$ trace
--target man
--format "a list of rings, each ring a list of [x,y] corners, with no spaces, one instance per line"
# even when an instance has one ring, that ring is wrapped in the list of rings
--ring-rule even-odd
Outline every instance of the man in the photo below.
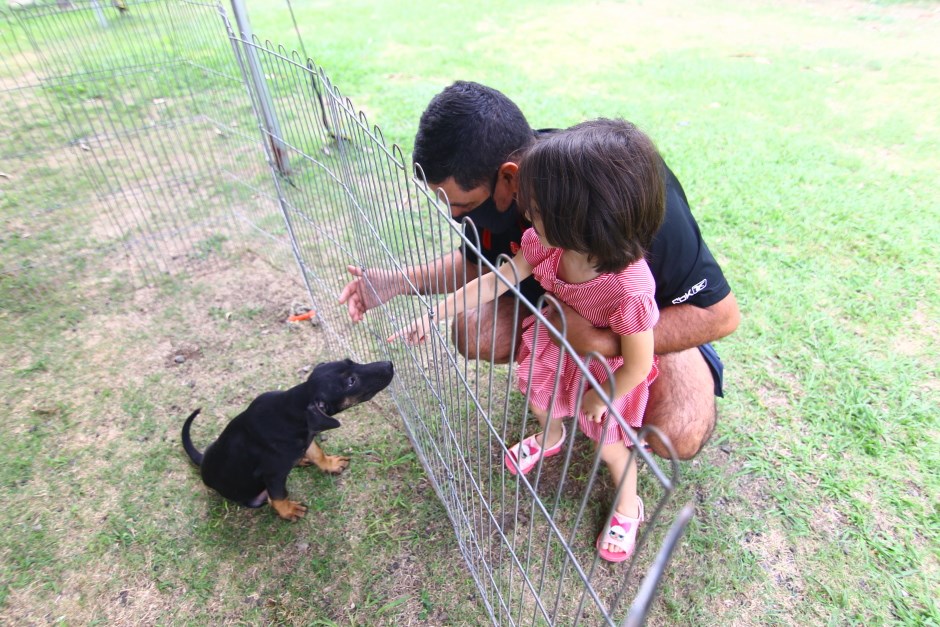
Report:
[[[717,419],[715,396],[722,396],[722,363],[710,343],[735,331],[740,319],[737,303],[720,268],[703,241],[680,183],[666,166],[666,217],[646,257],[656,281],[656,298],[661,317],[654,329],[655,351],[659,357],[660,374],[652,386],[643,424],[655,427],[668,438],[680,459],[694,458],[711,436]],[[500,254],[512,255],[528,225],[515,204],[517,163],[513,159],[538,137],[516,105],[501,93],[478,83],[458,81],[433,98],[420,119],[412,160],[421,166],[430,188],[447,196],[454,219],[471,218],[479,233],[482,253],[493,264]],[[340,297],[353,320],[360,321],[366,311],[397,295],[410,293],[412,284],[422,293],[451,292],[478,275],[478,260],[473,250],[465,247],[421,266],[407,269],[407,281],[400,276],[375,272],[368,274],[368,286],[360,268],[348,267],[354,279],[346,285]],[[519,338],[511,335],[518,326],[510,303],[473,310],[454,322],[454,339],[462,355],[505,363]],[[567,340],[581,356],[593,350],[607,356],[619,354],[619,342],[609,330],[597,329],[566,307]],[[523,294],[535,304],[542,289],[530,279],[519,286]],[[669,450],[654,432],[646,440],[656,454],[667,458]],[[479,328],[480,333],[463,334],[461,330]]]

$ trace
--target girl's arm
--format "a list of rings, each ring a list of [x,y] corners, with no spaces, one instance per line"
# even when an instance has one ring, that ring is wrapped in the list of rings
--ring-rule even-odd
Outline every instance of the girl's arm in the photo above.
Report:
[[[474,307],[491,302],[506,292],[510,285],[517,284],[531,275],[532,267],[526,260],[521,249],[512,260],[512,265],[506,263],[500,266],[497,271],[488,273],[470,282],[452,294],[434,309],[434,320],[440,320],[443,316],[452,317],[465,311],[465,304]],[[421,316],[388,338],[387,342],[402,337],[409,344],[413,345],[424,341],[430,327],[430,321],[427,316]],[[508,285],[497,279],[497,272],[508,281]]]
[[[624,364],[613,373],[614,391],[612,399],[626,394],[642,382],[649,374],[653,358],[654,337],[652,329],[638,333],[621,336],[620,343]],[[600,423],[607,411],[607,406],[601,399],[599,394],[595,390],[591,389],[584,394],[582,402],[582,412],[595,422]]]

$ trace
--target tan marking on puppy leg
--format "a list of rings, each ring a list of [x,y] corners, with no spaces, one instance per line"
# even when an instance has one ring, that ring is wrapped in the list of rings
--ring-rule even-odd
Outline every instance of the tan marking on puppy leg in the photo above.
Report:
[[[301,465],[308,465],[312,463],[322,470],[332,474],[338,474],[344,471],[348,467],[350,459],[349,457],[334,455],[326,455],[315,441],[311,443],[306,452],[304,460],[302,460]]]
[[[286,499],[278,500],[269,499],[269,503],[276,511],[279,516],[286,520],[294,522],[300,519],[305,515],[307,508],[300,503]]]

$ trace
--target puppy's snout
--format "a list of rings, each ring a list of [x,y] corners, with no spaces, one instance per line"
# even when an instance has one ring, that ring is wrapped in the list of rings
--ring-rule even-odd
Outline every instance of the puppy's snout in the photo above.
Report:
[[[376,380],[375,382],[378,386],[378,391],[388,386],[393,378],[394,374],[394,364],[390,361],[375,362],[375,368]]]
[[[392,361],[383,361],[370,363],[364,368],[361,379],[361,388],[352,404],[369,400],[379,392],[385,389],[392,381],[394,374],[394,367]]]

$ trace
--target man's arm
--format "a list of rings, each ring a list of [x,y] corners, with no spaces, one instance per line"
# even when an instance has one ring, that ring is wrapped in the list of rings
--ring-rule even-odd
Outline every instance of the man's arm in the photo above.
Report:
[[[456,250],[426,264],[408,267],[403,275],[395,271],[367,269],[364,277],[362,269],[355,266],[348,266],[347,270],[354,277],[342,290],[339,301],[347,305],[348,314],[354,321],[360,322],[367,311],[389,300],[395,296],[413,293],[412,284],[416,287],[418,294],[451,293],[477,277],[479,267],[474,263],[465,264],[461,250]]]
[[[655,348],[656,355],[677,352],[721,339],[736,330],[740,321],[740,313],[734,294],[729,292],[727,296],[713,305],[703,308],[687,304],[669,306],[661,310],[659,320],[654,328]]]
[[[477,264],[465,264],[462,252],[458,249],[424,265],[412,266],[406,270],[406,275],[409,281],[417,287],[417,292],[422,295],[452,293],[477,277]],[[406,283],[404,289],[400,290],[397,295],[407,294],[410,290]]]
[[[531,275],[532,267],[525,258],[523,252],[519,251],[510,263],[501,265],[496,272],[490,272],[468,283],[435,307],[434,321],[451,318],[464,312],[467,306],[475,307],[491,302],[509,290],[510,286],[514,285]],[[416,320],[388,338],[388,342],[400,337],[413,346],[424,341],[433,322],[426,316],[419,316]],[[498,280],[498,276],[502,276],[505,282]]]
[[[715,341],[732,333],[740,323],[740,313],[733,293],[729,293],[724,299],[706,308],[686,304],[670,306],[661,310],[659,320],[654,328],[654,350],[657,355],[681,351]],[[598,329],[568,306],[562,304],[567,325],[566,338],[578,354],[583,356],[593,350],[609,358],[621,354],[620,336],[607,329]],[[557,312],[553,310],[547,315],[550,322],[560,329],[560,322]]]

